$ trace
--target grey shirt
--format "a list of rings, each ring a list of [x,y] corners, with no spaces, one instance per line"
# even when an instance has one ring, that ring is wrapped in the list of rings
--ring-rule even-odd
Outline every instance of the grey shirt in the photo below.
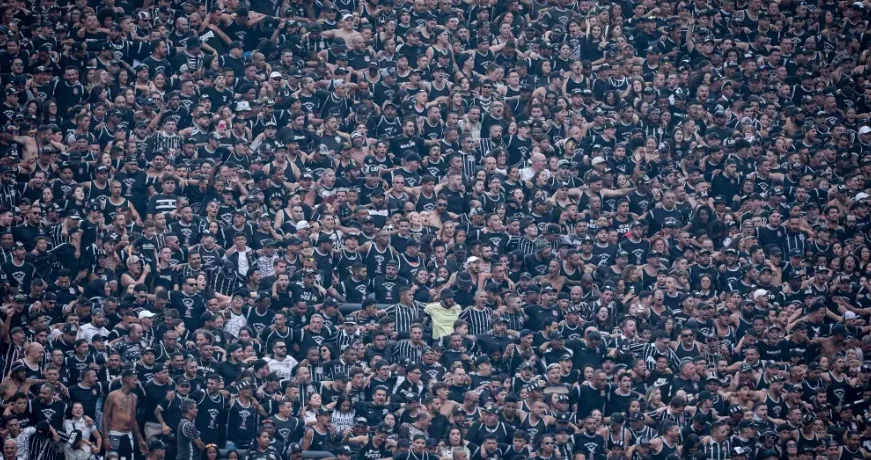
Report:
[[[177,460],[194,460],[199,458],[200,454],[198,449],[194,443],[194,441],[200,438],[200,434],[193,422],[183,418],[178,427],[177,434]]]

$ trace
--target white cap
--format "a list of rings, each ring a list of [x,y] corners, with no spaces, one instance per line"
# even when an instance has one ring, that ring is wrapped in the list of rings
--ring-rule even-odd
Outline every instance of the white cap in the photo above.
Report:
[[[757,290],[753,292],[753,296],[754,300],[758,299],[760,297],[768,294],[768,291],[764,289],[757,289]]]
[[[597,157],[596,157],[591,160],[591,164],[594,166],[604,162],[606,161],[603,157],[599,156]]]
[[[269,77],[270,79],[277,78],[281,78],[282,76],[280,72],[274,71],[270,73]]]
[[[307,221],[303,220],[303,221],[298,222],[295,227],[296,227],[296,230],[306,229],[311,227],[311,226]]]
[[[352,14],[347,14],[347,13],[343,15],[341,20],[343,21],[354,17]]]
[[[482,260],[476,256],[472,256],[468,258],[467,257],[466,264],[467,264],[475,262]]]
[[[868,194],[864,192],[860,192],[855,196],[855,200],[858,201],[864,200],[868,198],[869,198],[869,194]]]
[[[147,318],[151,318],[156,316],[156,314],[152,312],[147,310],[143,310],[138,314],[138,318],[141,319]]]
[[[846,320],[850,320],[858,318],[858,316],[855,312],[851,311],[848,311],[844,313],[844,319]]]
[[[863,134],[871,133],[871,127],[867,126],[862,126],[858,131],[860,135]]]

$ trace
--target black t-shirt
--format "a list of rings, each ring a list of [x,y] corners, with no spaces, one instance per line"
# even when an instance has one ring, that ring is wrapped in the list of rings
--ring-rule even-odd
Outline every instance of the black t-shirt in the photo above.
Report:
[[[145,396],[144,400],[142,404],[145,414],[145,422],[157,423],[154,411],[159,404],[164,401],[168,392],[174,390],[174,384],[171,382],[167,384],[160,384],[153,380],[145,384],[144,388]]]
[[[537,304],[532,304],[524,307],[524,311],[529,319],[528,328],[534,331],[539,330],[543,330],[545,325],[546,325],[551,321],[559,321],[561,316],[558,308],[546,308]]]
[[[205,309],[205,303],[201,294],[187,295],[183,292],[179,291],[170,291],[170,306],[178,311],[188,330],[193,331],[200,327],[200,318]]]
[[[13,287],[18,286],[23,292],[27,293],[30,289],[30,285],[35,273],[35,269],[33,265],[28,262],[22,262],[19,266],[11,261],[5,263],[0,266],[5,276],[7,282]]]
[[[98,382],[97,384],[89,388],[85,388],[77,384],[68,387],[68,391],[71,403],[81,403],[83,408],[83,414],[95,420],[96,414],[96,408],[98,399],[102,397],[104,393],[102,384]]]
[[[67,404],[61,400],[52,400],[46,404],[40,398],[36,398],[31,401],[30,406],[34,422],[37,423],[44,420],[49,422],[54,429],[59,431],[63,429],[63,421],[66,415]]]
[[[243,367],[241,363],[232,363],[229,361],[224,361],[219,364],[216,369],[218,374],[222,376],[225,382],[232,382],[236,380],[241,373]]]

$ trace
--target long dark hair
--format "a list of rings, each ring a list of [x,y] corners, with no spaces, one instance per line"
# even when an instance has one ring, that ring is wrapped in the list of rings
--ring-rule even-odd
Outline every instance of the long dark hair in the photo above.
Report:
[[[218,458],[221,458],[220,454],[220,450],[219,450],[217,445],[213,444],[206,445],[201,454],[201,460],[208,460],[208,453],[210,448],[214,448],[218,454]],[[238,457],[238,452],[234,449],[229,450],[224,458],[229,458],[229,454],[232,452],[236,452]]]
[[[351,400],[348,396],[343,394],[338,397],[335,404],[334,408],[336,411],[340,411],[343,403]],[[351,408],[352,411],[354,408],[352,403]]]

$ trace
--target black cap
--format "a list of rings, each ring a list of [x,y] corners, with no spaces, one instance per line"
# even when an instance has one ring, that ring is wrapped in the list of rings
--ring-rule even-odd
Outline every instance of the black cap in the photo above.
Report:
[[[152,452],[160,450],[165,450],[166,446],[164,442],[159,439],[154,438],[149,441],[147,446],[150,453],[151,452]]]

